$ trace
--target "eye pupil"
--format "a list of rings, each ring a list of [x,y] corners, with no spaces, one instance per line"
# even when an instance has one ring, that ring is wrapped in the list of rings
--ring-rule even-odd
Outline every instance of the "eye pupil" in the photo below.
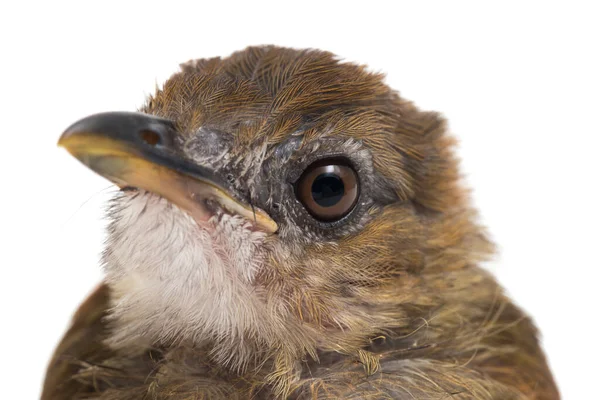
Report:
[[[344,194],[344,184],[342,180],[338,175],[331,173],[323,173],[315,178],[311,188],[313,200],[319,205],[323,207],[330,207],[336,205],[342,198]]]

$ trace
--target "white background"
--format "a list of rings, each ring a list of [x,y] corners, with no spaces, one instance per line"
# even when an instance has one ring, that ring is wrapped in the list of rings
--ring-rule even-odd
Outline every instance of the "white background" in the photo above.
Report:
[[[396,2],[337,3],[300,1],[265,4],[253,0],[241,4],[163,3],[96,2],[96,6],[52,2],[3,4],[0,10],[0,132],[1,213],[1,322],[2,348],[0,399],[36,399],[47,361],[77,305],[102,277],[97,263],[103,240],[102,206],[111,191],[109,184],[83,167],[55,145],[62,130],[82,116],[107,110],[135,110],[149,93],[188,59],[228,54],[254,43],[323,48],[387,74],[388,83],[423,109],[442,111],[449,119],[451,129],[459,138],[464,170],[483,220],[500,246],[500,257],[490,265],[512,297],[532,315],[543,333],[543,342],[564,399],[588,399],[597,396],[598,371],[599,237],[598,153],[600,149],[598,118],[600,83],[598,11],[589,3],[566,2],[562,5],[496,2],[495,8],[478,2],[419,2],[419,7]]]

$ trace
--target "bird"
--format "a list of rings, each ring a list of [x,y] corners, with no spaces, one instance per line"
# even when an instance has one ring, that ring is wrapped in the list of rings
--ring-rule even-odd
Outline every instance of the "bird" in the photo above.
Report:
[[[383,74],[325,51],[264,45],[249,47],[225,57],[188,60],[135,111],[106,112],[85,117],[66,129],[57,143],[88,168],[115,184],[118,190],[107,206],[107,239],[102,257],[103,281],[80,306],[49,362],[41,399],[443,399],[524,399],[551,400],[560,398],[534,323],[509,297],[484,264],[497,250],[471,199],[455,150],[457,141],[440,112],[423,111],[387,85]]]

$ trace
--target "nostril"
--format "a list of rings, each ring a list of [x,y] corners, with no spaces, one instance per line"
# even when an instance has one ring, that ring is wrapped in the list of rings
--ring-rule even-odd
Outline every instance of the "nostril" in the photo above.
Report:
[[[160,135],[157,133],[151,130],[143,130],[138,133],[143,141],[152,146],[160,145],[162,143],[162,139]]]

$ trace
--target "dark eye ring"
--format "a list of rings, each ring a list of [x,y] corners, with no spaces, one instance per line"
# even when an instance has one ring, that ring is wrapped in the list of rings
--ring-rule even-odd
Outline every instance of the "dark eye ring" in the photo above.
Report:
[[[326,160],[311,164],[304,172],[296,184],[296,196],[312,216],[321,221],[332,222],[340,219],[347,215],[356,205],[359,195],[359,182],[357,174],[352,167],[337,160]]]

